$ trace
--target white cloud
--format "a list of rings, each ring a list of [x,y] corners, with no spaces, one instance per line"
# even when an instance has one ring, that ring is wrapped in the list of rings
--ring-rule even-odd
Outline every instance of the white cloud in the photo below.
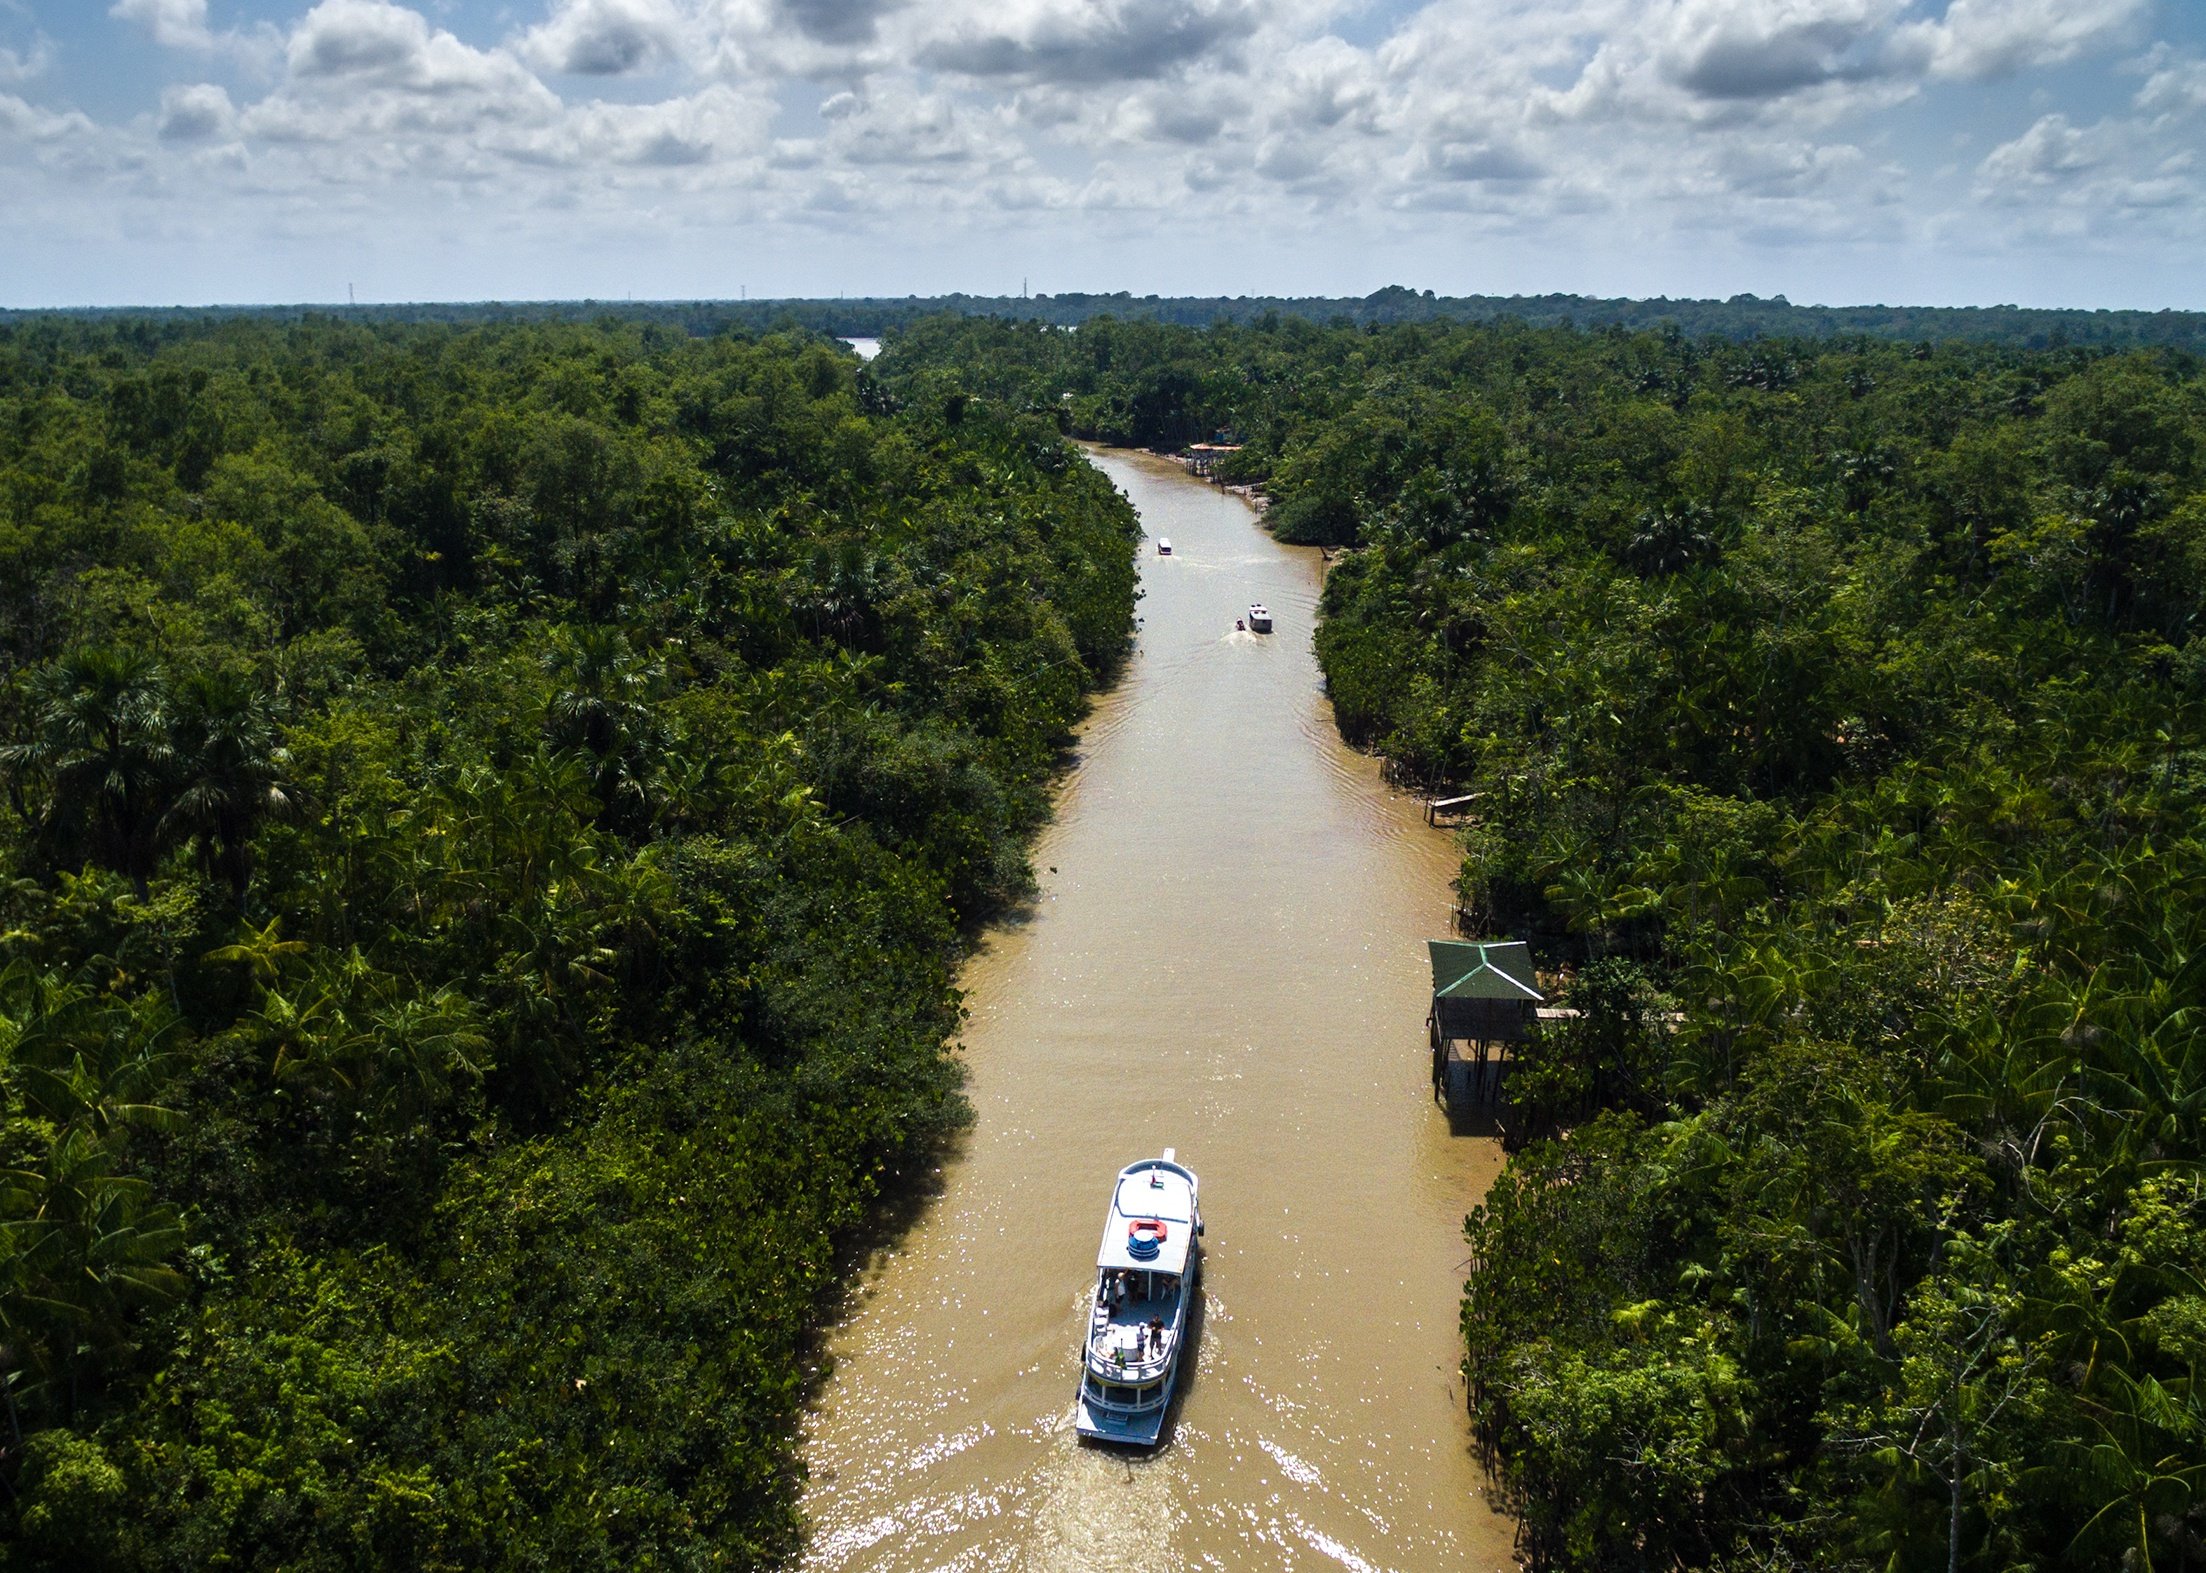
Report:
[[[218,84],[201,84],[171,87],[163,92],[158,123],[158,136],[165,142],[204,142],[227,138],[235,132],[237,119],[236,110],[226,90]]]
[[[2085,127],[2074,124],[2062,113],[2041,116],[2025,133],[1994,149],[1978,167],[1978,197],[1989,205],[2083,216],[2100,221],[2129,211],[2182,210],[2194,218],[2201,196],[2190,149],[2169,147],[2154,137],[2149,126],[2110,117]]]
[[[463,43],[447,30],[433,29],[420,13],[386,0],[322,0],[300,22],[287,43],[287,61],[292,77],[342,79],[419,92],[478,90],[522,73],[517,61],[503,51],[481,51]]]
[[[1128,94],[1109,115],[1107,122],[1112,140],[1131,143],[1151,142],[1193,147],[1209,145],[1225,133],[1230,119],[1246,113],[1244,104],[1222,102],[1221,97],[1166,88]]]
[[[207,22],[207,0],[116,0],[109,13],[111,17],[144,26],[158,44],[169,48],[208,49],[215,47],[216,39]]]
[[[28,82],[44,74],[52,62],[54,52],[51,40],[39,33],[31,39],[27,46],[20,48],[0,46],[0,84],[16,85]]]
[[[479,49],[432,25],[416,11],[382,0],[322,0],[299,21],[284,44],[285,77],[275,90],[239,110],[238,129],[248,139],[291,146],[326,145],[344,149],[324,167],[332,179],[353,184],[403,169],[482,174],[502,135],[555,124],[564,110],[560,100],[506,48]]]
[[[519,132],[497,145],[506,154],[531,161],[585,169],[607,165],[670,169],[695,168],[763,154],[774,107],[768,98],[714,83],[692,95],[639,105],[598,102],[574,107],[553,123]]]
[[[1893,0],[1682,0],[1663,21],[1657,55],[1662,76],[1698,99],[1757,100],[1776,98],[1836,82],[1871,80],[1889,71],[1882,46],[1897,7]]]
[[[1904,58],[1917,58],[1936,76],[1973,79],[2009,76],[2022,71],[2066,63],[2085,53],[2115,47],[2128,41],[2150,10],[2152,0],[1952,0],[1941,20],[1911,23],[1897,34],[1896,47]]]
[[[996,141],[983,118],[961,111],[951,98],[941,93],[915,93],[898,89],[823,105],[828,123],[823,149],[838,162],[870,168],[975,165],[1009,154],[1009,147]]]
[[[526,33],[519,52],[540,69],[569,74],[603,76],[631,74],[667,64],[680,56],[688,23],[670,0],[560,0],[550,18]]]
[[[1994,149],[1983,161],[1979,172],[1993,188],[2018,196],[2028,190],[2042,190],[2071,182],[2103,166],[2105,135],[2078,128],[2060,113],[2042,116],[2022,135]]]
[[[903,0],[775,0],[774,15],[814,41],[830,45],[850,45],[872,42],[883,18],[901,7]]]
[[[1793,199],[1833,197],[1842,200],[1892,200],[1893,194],[1888,184],[1880,194],[1864,178],[1873,174],[1861,149],[1852,145],[1759,140],[1730,142],[1717,153],[1713,163],[1728,191],[1756,199]]]
[[[965,75],[1097,84],[1157,78],[1186,68],[1190,63],[1232,48],[1256,21],[1249,0],[996,0],[992,3],[941,7],[931,12],[915,58],[935,69]]]
[[[2172,117],[2206,111],[2206,59],[2177,53],[2163,45],[2150,52],[2143,63],[2148,78],[2136,98],[2137,108],[2155,116]]]
[[[108,15],[143,28],[163,48],[229,57],[262,74],[272,69],[281,57],[282,34],[266,21],[246,28],[216,30],[209,24],[207,0],[116,0]]]
[[[1514,144],[1475,137],[1462,138],[1440,138],[1422,143],[1417,151],[1414,168],[1421,176],[1444,182],[1522,182],[1537,178],[1543,173],[1542,166]]]
[[[14,95],[0,93],[0,139],[17,140],[38,144],[50,144],[92,137],[98,129],[88,117],[77,111],[54,112],[37,107]]]
[[[1329,35],[1286,52],[1271,77],[1273,118],[1328,129],[1343,127],[1366,131],[1379,130],[1388,88],[1372,56]]]

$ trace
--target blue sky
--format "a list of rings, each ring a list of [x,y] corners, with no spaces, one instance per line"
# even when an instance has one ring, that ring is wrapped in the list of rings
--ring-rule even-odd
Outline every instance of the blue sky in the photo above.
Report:
[[[1395,281],[1446,293],[1785,294],[1796,301],[2049,304],[2205,308],[2206,4],[2182,0],[1017,0],[0,0],[0,305],[436,299],[878,294],[1129,288],[1140,293],[1361,293]]]

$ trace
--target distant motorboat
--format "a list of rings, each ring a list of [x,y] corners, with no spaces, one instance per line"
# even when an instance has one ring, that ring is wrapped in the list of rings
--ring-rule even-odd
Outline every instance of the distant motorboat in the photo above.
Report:
[[[1157,542],[1157,555],[1163,557],[1173,555],[1173,547],[1168,538],[1159,538]]]
[[[1176,1162],[1176,1150],[1167,1148],[1162,1158],[1138,1161],[1119,1172],[1106,1218],[1082,1359],[1083,1370],[1075,1412],[1076,1431],[1086,1438],[1154,1447],[1160,1437],[1186,1335],[1191,1299],[1200,1271],[1198,1181],[1192,1171]]]
[[[1250,629],[1258,633],[1270,633],[1273,627],[1272,614],[1261,602],[1250,605],[1247,619]]]

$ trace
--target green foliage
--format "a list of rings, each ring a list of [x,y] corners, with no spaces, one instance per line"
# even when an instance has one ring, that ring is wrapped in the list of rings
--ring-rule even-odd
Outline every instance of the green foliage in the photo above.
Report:
[[[1030,887],[1023,851],[1086,695],[1120,659],[1132,615],[1134,519],[1048,420],[867,400],[848,356],[806,337],[694,339],[630,325],[441,328],[210,319],[189,324],[42,320],[0,331],[0,1196],[1,1561],[24,1568],[770,1566],[796,1545],[794,1426],[844,1246],[959,1121],[954,966],[973,927]]]

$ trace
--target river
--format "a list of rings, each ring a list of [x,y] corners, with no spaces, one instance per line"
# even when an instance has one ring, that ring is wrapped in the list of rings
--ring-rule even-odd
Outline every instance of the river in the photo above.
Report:
[[[1446,935],[1453,843],[1337,736],[1310,643],[1322,567],[1315,552],[1276,544],[1242,502],[1159,460],[1103,451],[1094,460],[1133,501],[1146,526],[1138,650],[1120,683],[1097,702],[1034,858],[1042,892],[1028,917],[995,932],[964,973],[970,1016],[962,1046],[976,1118],[917,1222],[869,1265],[828,1345],[836,1365],[806,1423],[810,1570],[844,1570],[1497,1569],[1511,1567],[1512,1525],[1490,1507],[1468,1441],[1456,1326],[1465,1251],[1460,1221],[1500,1166],[1493,1142],[1453,1135],[1428,1094],[1426,938]],[[1207,1233],[1200,1329],[1165,1446],[1148,1456],[1080,1444],[1069,1426],[1097,1235],[1117,1168],[1170,1146],[1200,1175]],[[1232,628],[1254,599],[1277,614],[1268,638]]]

